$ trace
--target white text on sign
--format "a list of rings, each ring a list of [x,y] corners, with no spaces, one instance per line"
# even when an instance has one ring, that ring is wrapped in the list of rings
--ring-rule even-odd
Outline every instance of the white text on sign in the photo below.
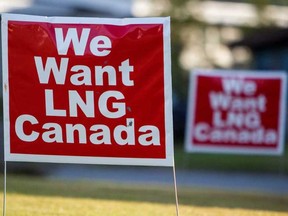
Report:
[[[113,50],[113,45],[109,37],[102,35],[97,35],[91,39],[90,28],[83,28],[79,37],[76,28],[69,28],[65,36],[62,28],[55,28],[56,45],[58,56],[52,56],[46,57],[38,56],[34,56],[35,66],[40,84],[46,85],[52,82],[57,85],[71,84],[76,88],[68,90],[67,98],[63,98],[66,102],[68,108],[58,107],[55,97],[56,93],[54,89],[48,88],[44,89],[45,103],[45,116],[78,118],[79,114],[79,110],[88,118],[96,118],[100,115],[110,119],[117,119],[125,116],[127,110],[124,93],[118,90],[107,90],[96,96],[96,91],[86,90],[84,97],[76,90],[78,86],[116,86],[120,84],[130,88],[135,85],[134,81],[131,76],[134,71],[134,67],[131,63],[129,58],[124,57],[120,64],[116,66],[110,65],[96,65],[92,67],[83,64],[69,65],[69,57],[62,57],[68,54],[70,47],[73,47],[74,55],[83,57],[87,48],[94,56],[100,58],[104,58],[110,54]],[[30,114],[23,114],[16,119],[15,130],[19,139],[26,142],[32,142],[38,139],[42,139],[45,143],[76,143],[85,144],[90,143],[96,145],[109,145],[113,143],[112,139],[119,145],[134,145],[138,143],[143,146],[160,145],[160,133],[159,128],[153,125],[144,125],[136,127],[135,118],[126,118],[123,123],[113,128],[103,124],[94,124],[88,128],[83,124],[66,124],[62,127],[58,122],[47,122],[42,125],[40,129],[32,126],[38,126],[40,120]],[[25,128],[27,125],[33,130],[28,132]],[[105,83],[104,76],[109,77]],[[78,136],[77,140],[74,139],[77,132]],[[136,130],[140,135],[136,136]],[[120,77],[120,81],[116,79]],[[120,73],[120,76],[115,75]]]

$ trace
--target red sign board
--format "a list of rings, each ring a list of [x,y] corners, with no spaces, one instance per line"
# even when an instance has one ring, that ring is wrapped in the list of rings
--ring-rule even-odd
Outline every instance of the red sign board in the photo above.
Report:
[[[48,17],[2,14],[2,32],[5,133],[5,159],[9,161],[28,161],[82,163],[136,165],[155,165],[172,166],[173,146],[170,59],[170,22],[168,18],[109,19],[88,18]]]
[[[248,72],[213,70],[199,70],[191,73],[189,103],[186,133],[186,142],[185,147],[188,152],[211,152],[261,154],[282,154],[284,146],[284,130],[285,122],[286,74],[283,72]]]

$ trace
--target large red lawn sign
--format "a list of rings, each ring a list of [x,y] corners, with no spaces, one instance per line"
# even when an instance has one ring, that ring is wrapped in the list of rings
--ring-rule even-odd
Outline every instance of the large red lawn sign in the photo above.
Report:
[[[186,140],[185,147],[188,152],[210,152],[260,154],[270,154],[275,155],[283,153],[284,145],[284,137],[285,133],[284,129],[286,116],[285,114],[286,88],[286,74],[283,72],[261,72],[210,70],[197,70],[192,72],[191,71],[189,105],[186,132]]]
[[[109,19],[89,18],[48,17],[2,14],[3,79],[4,91],[5,161],[28,161],[77,163],[172,166],[173,156],[172,110],[170,62],[170,22],[168,18]]]

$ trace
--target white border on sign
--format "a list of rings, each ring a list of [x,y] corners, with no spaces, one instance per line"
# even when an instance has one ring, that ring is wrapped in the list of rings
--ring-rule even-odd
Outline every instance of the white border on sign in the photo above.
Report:
[[[153,166],[174,166],[173,131],[172,102],[171,60],[170,35],[170,17],[146,18],[126,18],[122,19],[106,18],[94,18],[72,17],[52,17],[36,16],[12,14],[2,14],[2,21],[1,25],[2,29],[2,43],[3,75],[3,105],[4,107],[3,111],[4,117],[4,161],[11,161],[42,162],[60,163],[95,164],[120,165],[130,165]],[[53,155],[16,154],[10,152],[10,128],[9,105],[9,92],[8,57],[8,34],[7,25],[9,20],[20,21],[42,22],[53,23],[59,23],[64,24],[68,23],[77,24],[108,24],[122,26],[133,24],[163,24],[163,35],[164,77],[165,123],[166,158],[161,159],[147,158],[132,158],[110,157],[63,156]]]
[[[8,32],[7,21],[4,14],[1,14],[1,22],[2,52],[2,82],[3,102],[3,113],[4,135],[3,133],[4,139],[4,161],[6,161],[7,154],[10,152],[10,145],[6,145],[10,143],[10,136],[9,131],[10,123],[9,118],[10,120],[9,107],[9,86],[8,79],[9,81],[8,74],[8,45],[7,47],[8,41]]]
[[[170,26],[170,17],[159,17],[137,18],[108,18],[86,17],[50,17],[42,16],[28,15],[16,14],[6,13],[2,13],[1,15],[3,20],[7,23],[8,20],[12,21],[43,22],[57,24],[110,24],[114,25],[123,26],[131,24],[162,24],[166,26]],[[166,30],[169,30],[169,37],[170,35],[170,27]]]
[[[284,150],[285,142],[284,144],[285,138],[286,100],[287,74],[285,71],[260,71],[252,70],[254,71],[234,70],[220,70],[198,69],[190,72],[190,77],[188,98],[187,115],[186,123],[185,140],[185,148],[186,152],[205,153],[230,153],[241,154],[274,155],[279,155],[283,154]],[[271,78],[275,78],[280,79],[281,83],[281,88],[280,97],[278,125],[279,131],[279,142],[277,148],[273,149],[262,149],[250,147],[249,148],[241,147],[227,147],[219,145],[214,147],[210,145],[196,146],[192,141],[193,126],[195,111],[195,103],[197,95],[196,93],[198,84],[197,79],[199,75],[209,77],[226,77],[227,75],[230,77],[245,77],[267,79]]]

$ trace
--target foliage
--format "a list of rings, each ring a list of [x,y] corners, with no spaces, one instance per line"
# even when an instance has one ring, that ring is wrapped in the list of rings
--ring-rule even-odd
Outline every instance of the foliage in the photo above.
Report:
[[[181,98],[186,98],[187,94],[188,84],[188,72],[180,65],[179,60],[180,55],[186,45],[182,39],[181,41],[181,33],[186,29],[192,27],[197,28],[203,30],[208,27],[212,25],[200,19],[196,15],[191,12],[191,7],[196,7],[201,3],[206,1],[196,0],[162,0],[161,3],[166,6],[161,15],[164,16],[169,16],[171,17],[172,51],[172,67],[173,89]],[[262,26],[270,25],[269,21],[265,19],[263,12],[266,5],[273,3],[273,1],[265,0],[247,0],[242,2],[250,3],[256,7],[259,19],[259,26],[254,28],[258,28]],[[251,27],[245,26],[238,27],[243,33],[251,31]],[[218,66],[208,59],[207,58],[208,63],[216,68],[220,66]],[[155,3],[159,2],[159,0],[154,0]],[[227,0],[225,2],[235,2]],[[221,26],[220,24],[215,26]],[[202,65],[198,66],[202,68]],[[197,11],[197,8],[194,10]],[[235,1],[240,2],[242,1]],[[221,10],[221,8],[218,9]]]

